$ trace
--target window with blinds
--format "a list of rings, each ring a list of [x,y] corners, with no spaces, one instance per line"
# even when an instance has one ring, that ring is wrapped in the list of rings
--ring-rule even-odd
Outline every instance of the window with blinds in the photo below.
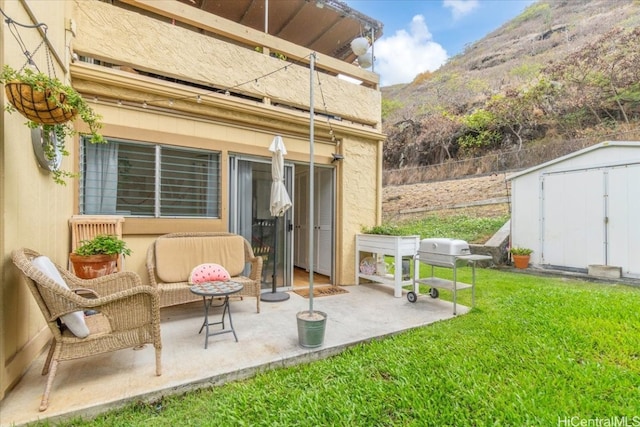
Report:
[[[171,217],[218,218],[220,207],[220,154],[213,151],[190,149],[146,143],[109,139],[107,144],[92,144],[83,138],[81,153],[80,208],[82,214],[113,214],[142,217]]]

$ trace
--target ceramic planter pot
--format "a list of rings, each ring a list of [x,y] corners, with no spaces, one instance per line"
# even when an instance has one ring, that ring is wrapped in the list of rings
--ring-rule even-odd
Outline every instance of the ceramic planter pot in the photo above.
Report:
[[[71,253],[70,256],[70,260],[73,266],[73,271],[76,276],[82,279],[91,279],[114,273],[117,271],[117,263],[118,255],[97,255],[83,256]]]

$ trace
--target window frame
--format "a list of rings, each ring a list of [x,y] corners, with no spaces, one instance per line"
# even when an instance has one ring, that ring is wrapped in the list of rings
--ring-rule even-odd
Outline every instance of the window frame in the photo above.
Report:
[[[132,219],[153,220],[173,219],[178,220],[220,220],[222,213],[222,151],[203,148],[146,141],[132,140],[124,138],[110,137],[105,138],[108,144],[118,144],[118,148],[122,145],[127,146],[148,147],[152,148],[153,162],[153,199],[152,214],[146,215],[138,213],[124,212],[117,210],[121,195],[119,185],[116,190],[116,206],[113,212],[100,211],[88,212],[86,204],[87,190],[86,181],[83,177],[87,169],[87,148],[90,144],[89,139],[83,135],[80,139],[80,146],[79,165],[80,175],[78,191],[78,210],[80,214],[89,215],[108,215],[112,214],[125,216]],[[211,215],[194,215],[195,211],[188,215],[162,214],[163,189],[162,170],[168,170],[167,165],[172,159],[180,159],[175,156],[171,157],[167,152],[177,152],[186,153],[185,159],[202,153],[210,157],[206,163],[207,173],[199,175],[205,181],[205,185],[197,188],[203,189],[206,196],[204,211],[211,209]],[[121,176],[120,169],[120,152],[117,156],[118,169],[117,173],[119,181]],[[194,205],[190,207],[194,211],[204,208]],[[164,208],[170,211],[170,206]],[[176,170],[171,171],[174,175]]]

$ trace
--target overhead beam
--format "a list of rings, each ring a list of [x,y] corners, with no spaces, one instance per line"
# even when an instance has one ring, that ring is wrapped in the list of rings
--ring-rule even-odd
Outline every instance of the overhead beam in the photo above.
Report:
[[[123,3],[194,26],[209,32],[223,36],[249,46],[259,45],[284,54],[296,62],[308,63],[310,49],[237,23],[210,13],[203,14],[199,9],[173,0],[119,0]],[[317,54],[317,67],[336,74],[343,74],[377,87],[379,83],[379,75],[367,70],[362,69],[328,55]]]

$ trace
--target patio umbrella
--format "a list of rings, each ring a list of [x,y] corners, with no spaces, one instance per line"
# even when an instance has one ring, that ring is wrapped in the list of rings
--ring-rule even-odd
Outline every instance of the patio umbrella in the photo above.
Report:
[[[276,291],[277,261],[278,220],[292,206],[291,201],[283,181],[284,177],[284,156],[287,152],[282,138],[279,135],[274,137],[269,149],[272,153],[272,182],[270,200],[270,212],[275,218],[274,226],[273,263],[272,288],[272,292],[268,293],[263,293],[261,297],[261,301],[273,302],[288,300],[290,294]]]
[[[278,217],[282,216],[291,206],[291,201],[283,182],[284,176],[284,155],[287,154],[286,148],[281,137],[276,135],[269,148],[272,153],[272,181],[270,201],[270,211],[273,216]]]

